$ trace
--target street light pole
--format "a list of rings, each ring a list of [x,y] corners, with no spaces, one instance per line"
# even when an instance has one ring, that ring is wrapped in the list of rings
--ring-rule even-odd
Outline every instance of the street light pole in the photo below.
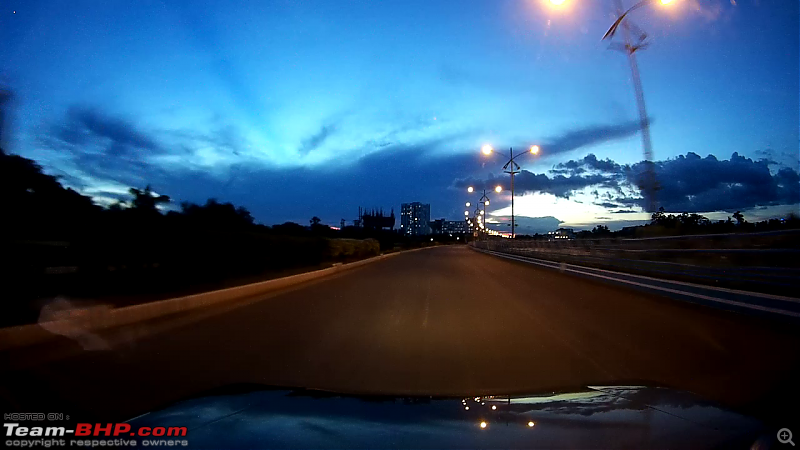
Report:
[[[505,170],[505,173],[510,173],[511,206],[511,238],[513,239],[515,236],[515,224],[514,201],[514,177],[516,173],[519,173],[520,167],[514,160],[513,150],[511,147],[509,151],[510,158],[508,163],[504,167],[504,169],[508,168],[510,163],[510,170]]]
[[[486,193],[486,189],[483,189],[483,196],[479,199],[479,203],[478,208],[482,207],[483,213],[481,216],[481,223],[484,225],[483,230],[484,238],[486,238],[486,233],[488,229],[487,227],[486,220],[487,216],[486,211],[486,204],[490,201]]]
[[[504,172],[510,174],[511,180],[510,179],[511,197],[511,238],[515,238],[515,224],[514,201],[514,175],[521,172],[521,167],[514,161],[516,157],[520,156],[522,154],[513,155],[513,148],[509,148],[509,159],[503,167]],[[482,152],[486,155],[490,155],[494,150],[490,145],[487,144],[482,147]],[[538,145],[532,145],[529,150],[531,154],[538,155],[540,149]],[[495,190],[499,193],[501,189],[499,185]]]

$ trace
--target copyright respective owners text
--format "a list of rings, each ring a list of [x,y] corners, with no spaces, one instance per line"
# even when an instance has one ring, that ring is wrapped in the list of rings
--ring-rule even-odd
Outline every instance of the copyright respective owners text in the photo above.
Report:
[[[6,448],[45,448],[62,447],[85,448],[108,447],[112,448],[125,447],[145,447],[160,448],[188,447],[187,426],[173,425],[144,426],[140,425],[133,426],[128,423],[108,423],[85,422],[67,413],[41,413],[16,412],[3,414],[3,440]]]

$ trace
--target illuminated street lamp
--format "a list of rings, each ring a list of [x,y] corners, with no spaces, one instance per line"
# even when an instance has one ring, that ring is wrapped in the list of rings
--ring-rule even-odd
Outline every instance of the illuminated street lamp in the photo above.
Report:
[[[522,153],[515,155],[513,153],[513,148],[509,148],[509,159],[503,167],[504,172],[510,174],[511,180],[510,186],[511,192],[511,211],[512,215],[511,226],[512,226],[511,237],[514,238],[515,234],[514,195],[514,175],[521,172],[521,167],[516,163],[515,158],[519,157]],[[529,153],[534,155],[538,155],[540,151],[540,147],[537,145],[532,145],[526,153]],[[482,147],[482,152],[486,155],[490,154],[493,150],[491,146],[487,144]],[[502,191],[502,187],[498,185],[494,190],[498,193]],[[487,153],[487,149],[490,151]]]
[[[481,216],[486,215],[486,206],[490,205],[490,200],[487,194],[486,189],[483,189],[482,194],[477,204],[476,202],[475,216],[479,221]],[[483,149],[484,153],[490,154],[492,150],[490,146],[486,145]],[[474,188],[471,186],[467,189],[469,193],[474,192]],[[467,206],[469,206],[471,202],[466,202]],[[488,150],[488,153],[485,151]],[[483,206],[483,208],[480,207]]]
[[[468,207],[472,206],[471,205],[471,204],[470,202],[466,202],[465,206]]]

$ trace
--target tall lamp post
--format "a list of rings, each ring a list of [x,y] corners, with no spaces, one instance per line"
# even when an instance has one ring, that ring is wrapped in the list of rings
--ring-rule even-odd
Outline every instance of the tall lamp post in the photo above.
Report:
[[[511,238],[515,238],[515,225],[514,202],[514,175],[521,172],[521,168],[514,159],[525,153],[529,153],[534,155],[538,155],[540,149],[538,145],[532,145],[528,152],[513,154],[513,148],[509,148],[509,159],[503,167],[504,172],[510,174],[511,204]],[[482,153],[485,155],[490,155],[494,150],[489,144],[482,146]],[[497,193],[501,192],[501,187],[497,186],[495,189]]]
[[[482,195],[476,205],[475,214],[476,227],[480,230],[483,229],[484,237],[488,230],[488,226],[486,224],[486,206],[490,205],[490,200],[485,189],[483,189]],[[503,190],[501,186],[495,186],[495,192],[500,192]],[[466,190],[471,193],[475,191],[474,187],[471,186]],[[466,201],[466,207],[470,207],[471,203]],[[465,211],[465,215],[468,215],[468,211]]]
[[[653,151],[648,119],[639,69],[635,54],[639,50],[646,48],[649,44],[647,40],[648,35],[633,25],[626,19],[630,13],[642,7],[656,3],[666,5],[673,2],[673,0],[642,0],[625,11],[621,0],[616,0],[616,5],[618,17],[605,34],[601,40],[612,39],[621,25],[623,30],[623,45],[610,47],[626,54],[629,62],[636,100],[642,134],[643,151],[645,162],[645,170],[642,182],[645,193],[648,212],[656,211],[656,179],[653,164]],[[632,27],[636,33],[636,42],[632,42],[631,31]]]

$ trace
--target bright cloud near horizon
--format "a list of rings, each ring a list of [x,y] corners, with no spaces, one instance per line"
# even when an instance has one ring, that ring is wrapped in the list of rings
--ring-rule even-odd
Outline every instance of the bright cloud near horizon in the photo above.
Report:
[[[431,203],[432,218],[462,219],[464,201],[472,200],[459,184],[464,180],[502,180],[502,157],[481,155],[480,146],[490,142],[498,151],[540,144],[541,155],[519,158],[525,174],[515,202],[515,215],[528,218],[553,218],[555,224],[587,228],[602,222],[617,227],[646,220],[635,185],[623,167],[636,167],[643,154],[627,59],[599,39],[614,19],[610,3],[568,0],[557,8],[543,0],[487,1],[230,1],[7,1],[0,12],[0,87],[11,90],[2,148],[36,160],[63,181],[102,203],[124,195],[128,187],[149,185],[179,202],[216,198],[249,208],[258,221],[269,224],[320,217],[328,224],[355,219],[358,206],[392,208],[410,200]],[[638,53],[657,161],[666,180],[659,201],[669,208],[722,215],[733,208],[761,218],[797,210],[798,134],[798,1],[676,0],[669,5],[638,9],[631,18],[650,35],[651,46]],[[510,213],[510,197],[506,192],[493,200],[489,215],[502,222]]]

